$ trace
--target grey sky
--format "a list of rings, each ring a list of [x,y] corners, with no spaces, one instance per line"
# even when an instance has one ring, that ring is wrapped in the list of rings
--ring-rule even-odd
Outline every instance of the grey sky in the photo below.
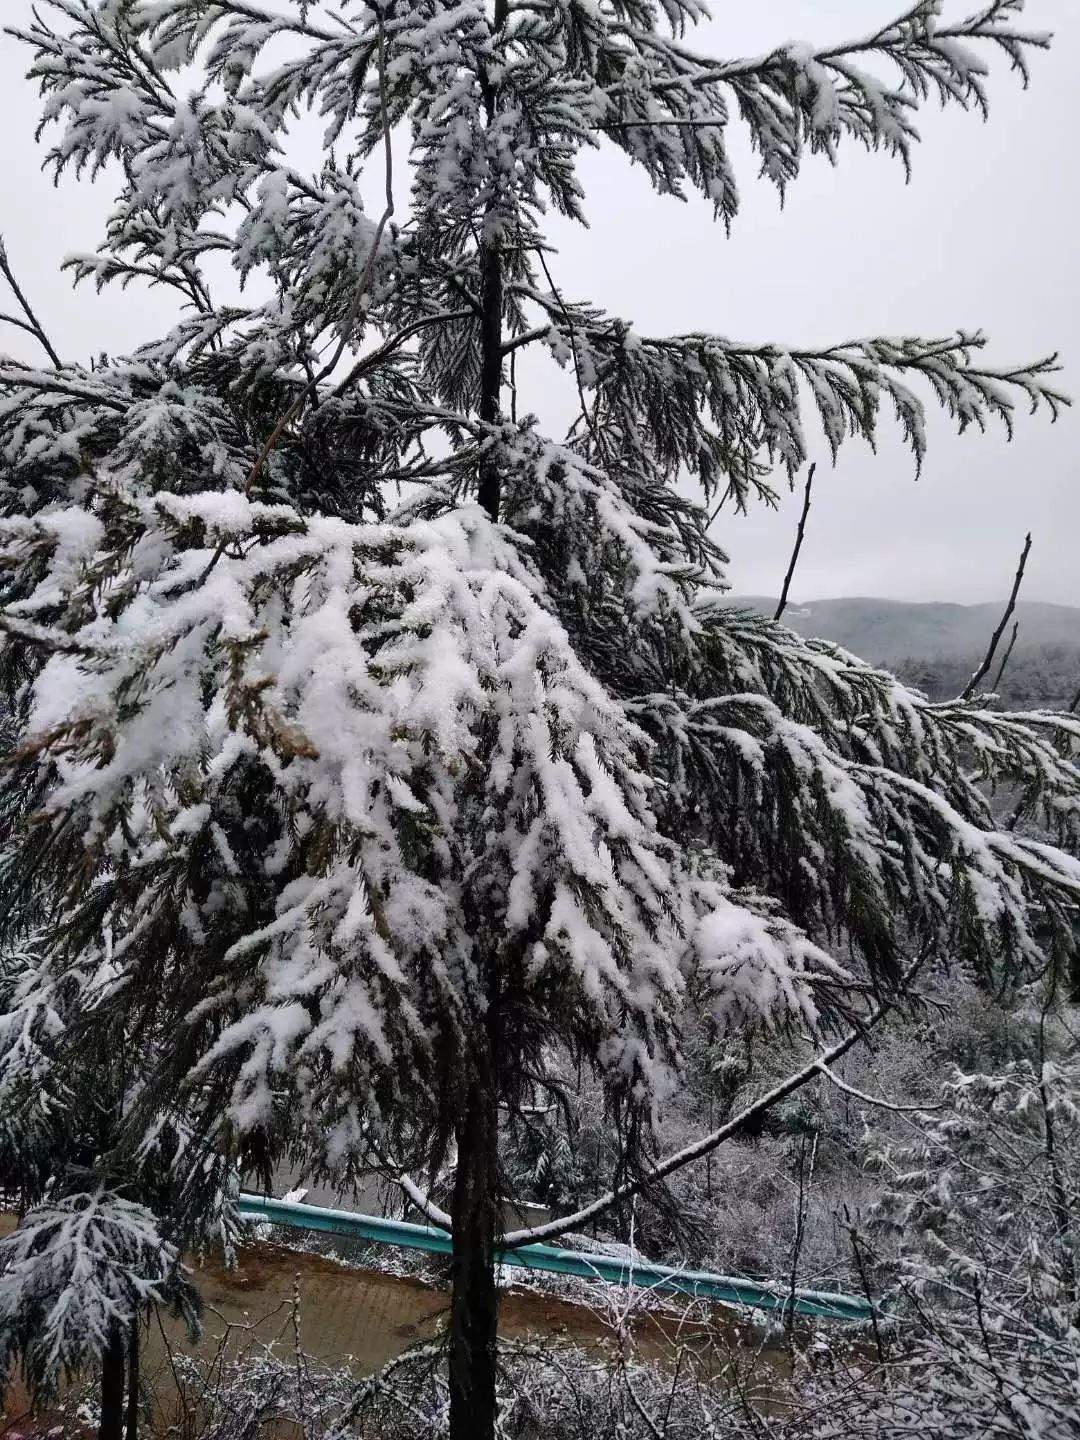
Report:
[[[741,339],[805,344],[875,333],[936,333],[981,326],[991,335],[990,359],[1010,363],[1061,349],[1064,387],[1080,396],[1080,314],[1076,240],[1080,186],[1072,129],[1080,37],[1080,5],[1074,0],[1028,0],[1028,25],[1056,32],[1054,49],[1033,59],[1033,85],[1024,93],[1001,61],[993,67],[991,120],[926,109],[911,184],[896,163],[847,148],[837,168],[810,161],[782,211],[748,157],[741,174],[743,210],[729,241],[704,203],[660,201],[610,148],[583,159],[592,230],[552,226],[561,249],[555,278],[566,293],[602,303],[650,333],[704,328]],[[853,594],[974,601],[1006,593],[1026,529],[1035,533],[1025,597],[1080,605],[1080,465],[1076,456],[1079,409],[1053,425],[1021,416],[1012,446],[996,431],[957,439],[941,419],[930,423],[930,452],[919,484],[897,434],[887,427],[877,456],[854,444],[832,471],[823,452],[809,530],[793,593],[800,599]],[[38,97],[22,77],[27,57],[17,43],[0,36],[0,109],[6,157],[0,181],[0,222],[14,261],[60,351],[83,358],[103,347],[118,353],[167,324],[173,313],[167,299],[143,292],[73,292],[56,267],[64,254],[96,247],[111,187],[66,181],[54,192],[32,138]],[[716,0],[717,20],[693,43],[726,56],[759,52],[787,39],[826,41],[874,28],[903,8],[902,0]],[[800,499],[790,495],[779,512],[721,519],[716,534],[732,555],[731,577],[740,591],[775,591],[786,564]],[[0,0],[4,22],[28,20],[32,0]],[[17,332],[4,327],[0,348],[30,357]],[[529,395],[524,407],[540,409],[544,399]]]

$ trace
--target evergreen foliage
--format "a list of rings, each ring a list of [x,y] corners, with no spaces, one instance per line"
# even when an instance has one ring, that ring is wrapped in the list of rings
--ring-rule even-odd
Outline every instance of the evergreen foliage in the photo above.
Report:
[[[836,157],[846,139],[911,160],[915,109],[928,99],[986,110],[985,52],[1000,50],[1020,73],[1048,37],[1019,28],[1023,0],[998,0],[952,25],[931,0],[857,43],[721,63],[687,47],[698,5],[542,0],[330,6],[310,0],[49,0],[27,32],[56,174],[115,175],[119,188],[100,253],[68,262],[76,280],[169,287],[183,307],[170,333],[126,357],[44,368],[0,360],[0,633],[15,730],[1,781],[6,833],[0,936],[9,949],[36,934],[10,1042],[46,1035],[65,1074],[93,1069],[108,1038],[133,1043],[133,1081],[111,1154],[137,1168],[164,1122],[231,1163],[300,1150],[341,1175],[367,1160],[436,1170],[455,1143],[452,1433],[489,1435],[494,1401],[493,1248],[499,1213],[498,1107],[519,1108],[557,1081],[567,1054],[598,1067],[631,1165],[679,1071],[679,1011],[704,1007],[722,1031],[796,1023],[816,1032],[897,979],[911,954],[964,962],[1005,981],[1060,963],[1071,950],[1080,865],[1064,848],[996,828],[985,788],[1008,783],[1063,845],[1080,827],[1080,719],[930,703],[847,654],[721,605],[724,565],[704,502],[768,498],[774,471],[793,476],[810,452],[804,410],[817,417],[832,453],[853,437],[875,443],[886,411],[921,461],[926,393],[964,428],[1013,422],[1016,403],[1057,414],[1054,362],[988,367],[982,335],[858,339],[811,352],[695,334],[653,338],[556,288],[541,223],[546,209],[586,219],[575,163],[582,147],[611,142],[666,196],[698,190],[729,225],[739,206],[726,137],[736,115],[781,193],[810,151]],[[582,414],[562,441],[501,403],[510,363],[532,344],[573,373]],[[312,174],[289,161],[289,125],[305,106],[325,122],[324,156]],[[389,133],[410,133],[410,200],[398,210]],[[225,265],[248,289],[219,301],[212,281]]]
[[[6,1376],[16,1356],[21,1356],[24,1379],[34,1396],[55,1396],[60,1380],[77,1375],[90,1361],[100,1361],[118,1334],[127,1337],[142,1310],[151,1305],[171,1304],[195,1325],[196,1301],[173,1246],[162,1240],[152,1213],[106,1190],[71,1194],[30,1211],[12,1234],[0,1242],[0,1335],[4,1336],[0,1359]]]

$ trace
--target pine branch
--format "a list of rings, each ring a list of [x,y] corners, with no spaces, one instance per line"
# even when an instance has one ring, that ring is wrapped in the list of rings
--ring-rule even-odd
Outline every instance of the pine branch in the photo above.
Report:
[[[76,640],[62,631],[55,630],[0,611],[0,630],[16,640],[50,653],[74,655],[95,658],[106,652],[109,646],[103,644],[87,644]]]
[[[790,585],[797,563],[803,542],[806,523],[810,507],[812,485],[816,468],[816,461],[810,466],[806,482],[804,500],[801,514],[798,524],[797,533],[789,565],[784,580],[778,605],[773,619],[779,622],[786,607]]]
[[[1022,10],[1023,0],[1000,0],[956,25],[941,25],[939,0],[920,0],[895,20],[864,37],[821,49],[793,43],[756,58],[725,62],[689,49],[681,40],[619,16],[594,22],[592,68],[604,77],[603,92],[608,102],[596,124],[646,167],[657,190],[678,195],[685,180],[709,197],[728,226],[738,212],[739,196],[724,138],[734,103],[762,160],[762,172],[781,192],[798,175],[804,150],[824,154],[835,163],[839,140],[847,137],[897,156],[910,173],[912,148],[919,138],[911,113],[929,97],[986,115],[989,106],[983,67],[966,46],[972,41],[992,46],[1003,52],[1026,85],[1028,78],[1027,52],[1048,48],[1048,34],[1011,28],[1008,20]],[[890,85],[860,67],[865,59],[885,61],[896,69],[898,79]],[[635,60],[630,80],[623,77]]]
[[[319,385],[332,375],[353,337],[354,326],[369,298],[369,288],[384,231],[394,213],[393,176],[393,163],[386,80],[385,37],[381,17],[379,23],[379,81],[383,128],[385,172],[385,207],[378,221],[368,257],[352,302],[342,327],[339,340],[330,359],[317,375],[313,376],[276,424],[262,448],[247,477],[244,488],[246,495],[250,493],[265,464],[309,398],[316,393]]]
[[[519,281],[509,288],[515,296],[544,310],[550,318],[550,338],[567,354],[575,353],[563,312],[572,316],[576,351],[587,388],[596,394],[598,425],[628,453],[647,451],[664,473],[690,469],[710,488],[724,475],[742,509],[752,488],[761,489],[761,456],[781,464],[791,478],[808,458],[801,399],[807,392],[822,424],[833,458],[848,439],[861,438],[876,446],[883,407],[890,404],[920,471],[926,451],[926,409],[909,378],[920,378],[963,433],[970,425],[983,429],[995,419],[1012,438],[1016,392],[1027,399],[1032,411],[1045,406],[1054,419],[1071,401],[1048,381],[1060,369],[1054,354],[1024,366],[995,369],[975,364],[974,357],[987,343],[981,332],[962,332],[940,339],[882,337],[848,341],[815,350],[741,345],[719,336],[693,333],[664,337],[641,336],[623,321],[586,306],[569,304]]]
[[[1024,545],[1008,602],[998,626],[991,638],[988,649],[981,663],[958,698],[961,702],[969,700],[991,667],[995,653],[1015,608],[1018,593],[1023,580],[1026,565],[1032,544],[1032,536],[1028,532]]]

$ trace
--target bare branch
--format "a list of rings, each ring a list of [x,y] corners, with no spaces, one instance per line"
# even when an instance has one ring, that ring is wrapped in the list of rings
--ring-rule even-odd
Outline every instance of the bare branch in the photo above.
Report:
[[[998,691],[1004,673],[1016,643],[1019,629],[1019,622],[1015,621],[1013,625],[1010,641],[998,670],[991,688],[994,692]]]
[[[567,328],[570,341],[571,352],[580,407],[580,414],[596,448],[597,454],[603,456],[604,450],[601,438],[596,428],[594,417],[588,407],[578,350],[578,342],[572,318],[554,282],[542,247],[537,247],[538,259],[552,294],[559,307]]]
[[[0,236],[0,271],[7,281],[26,318],[27,324],[7,315],[0,317],[27,331],[35,337],[46,351],[51,361],[57,369],[62,368],[62,363],[13,273],[2,236]]]
[[[798,1291],[797,1286],[798,1269],[805,1236],[807,1191],[813,1180],[819,1141],[820,1131],[815,1127],[808,1168],[806,1162],[806,1138],[804,1133],[800,1148],[796,1210],[796,1227],[792,1251],[792,1259],[788,1303],[785,1313],[785,1324],[789,1337],[789,1341],[793,1338]]]
[[[839,1041],[767,1092],[717,1130],[660,1161],[636,1179],[613,1189],[572,1214],[530,1229],[510,1232],[497,1239],[496,1250],[506,1251],[539,1241],[546,1241],[577,1229],[691,1163],[711,1153],[821,1073],[821,1067],[830,1065],[864,1039],[871,1030],[907,996],[924,957],[920,956],[903,974],[894,994],[881,1002]]]
[[[1029,553],[1032,545],[1032,537],[1029,531],[1026,538],[1010,596],[1001,620],[991,639],[986,655],[958,699],[964,701],[972,698],[978,686],[989,670],[994,658],[995,653],[1015,608],[1017,597],[1023,578]]]
[[[402,1172],[395,1177],[396,1182],[415,1206],[438,1228],[450,1232],[452,1228],[452,1220],[450,1215],[437,1206],[424,1194],[407,1173]]]
[[[773,619],[779,622],[786,607],[790,586],[804,539],[806,523],[811,503],[811,490],[816,468],[816,461],[810,465],[806,483],[803,507],[798,525],[796,539],[787,572],[785,576],[779,602]]]
[[[912,1106],[900,1105],[865,1093],[841,1079],[831,1071],[826,1063],[820,1062],[817,1066],[818,1072],[830,1081],[837,1089],[860,1102],[898,1114],[917,1113],[927,1113],[940,1108],[940,1106],[926,1105]]]

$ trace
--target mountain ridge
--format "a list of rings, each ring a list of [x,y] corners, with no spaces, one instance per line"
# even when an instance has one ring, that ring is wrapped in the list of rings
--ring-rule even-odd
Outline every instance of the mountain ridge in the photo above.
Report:
[[[909,658],[942,659],[965,657],[984,652],[1005,608],[1005,601],[966,604],[940,601],[909,601],[863,596],[852,596],[788,603],[782,622],[799,633],[833,641],[872,663],[889,663]],[[1015,655],[1052,645],[1080,648],[1080,607],[1020,600],[1012,618],[1020,623]],[[778,602],[770,597],[755,595],[729,595],[725,603],[772,616]]]

